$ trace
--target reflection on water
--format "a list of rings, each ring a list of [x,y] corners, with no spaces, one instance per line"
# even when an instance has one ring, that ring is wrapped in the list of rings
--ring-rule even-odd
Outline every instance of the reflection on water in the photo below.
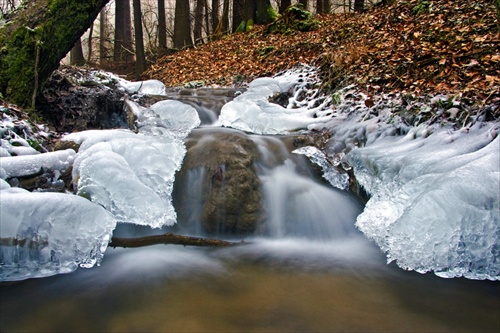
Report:
[[[401,270],[385,264],[385,259],[372,244],[361,238],[329,243],[288,240],[253,240],[252,244],[230,249],[204,249],[161,245],[138,249],[109,249],[101,267],[90,269],[80,269],[71,274],[0,285],[0,332],[50,332],[54,331],[117,332],[161,332],[310,331],[368,331],[421,332],[495,331],[500,330],[500,283],[459,279],[448,280]]]

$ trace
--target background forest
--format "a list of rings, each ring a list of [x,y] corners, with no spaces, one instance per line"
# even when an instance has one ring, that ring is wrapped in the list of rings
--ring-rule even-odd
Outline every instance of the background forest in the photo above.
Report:
[[[92,26],[80,39],[64,61],[73,65],[92,65],[129,74],[133,72],[142,73],[149,64],[154,62],[158,57],[184,48],[202,44],[215,39],[220,39],[222,35],[252,30],[254,24],[267,24],[271,22],[290,5],[301,3],[305,9],[317,14],[340,13],[363,10],[364,6],[370,6],[379,1],[349,0],[303,0],[299,1],[283,0],[260,0],[256,1],[244,0],[113,0],[108,3]],[[2,16],[12,11],[21,4],[21,0],[6,0],[1,2],[1,12]]]

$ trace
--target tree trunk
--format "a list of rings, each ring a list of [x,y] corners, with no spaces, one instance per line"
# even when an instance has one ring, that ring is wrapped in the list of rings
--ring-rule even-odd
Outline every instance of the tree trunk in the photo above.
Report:
[[[106,9],[102,9],[100,13],[100,17],[99,38],[99,63],[102,64],[106,61],[108,55],[107,42],[108,33],[107,28],[107,14]]]
[[[218,38],[222,34],[228,33],[229,29],[229,0],[224,0],[223,5],[223,9],[222,16],[219,21],[215,30],[214,29],[214,34],[215,38]]]
[[[204,0],[205,16],[205,30],[207,39],[211,32],[210,17],[209,9],[208,0]]]
[[[195,14],[194,17],[194,40],[194,44],[203,43],[202,31],[203,21],[203,14],[204,0],[196,0]]]
[[[249,0],[233,0],[233,17],[232,32],[240,32],[245,31],[248,20],[254,19],[254,2]]]
[[[165,0],[158,0],[158,46],[160,50],[160,53],[165,51],[167,47],[167,40],[166,23],[165,4]]]
[[[87,63],[91,63],[92,56],[93,54],[92,49],[93,45],[92,41],[93,37],[94,24],[91,24],[89,31],[89,35],[87,43],[88,54],[87,55]]]
[[[70,51],[81,36],[88,29],[108,0],[85,1],[81,0],[30,0],[18,12],[14,13],[8,24],[2,25],[0,29],[0,43],[2,51],[0,55],[0,93],[8,100],[21,106],[35,106],[33,102],[35,97],[51,74],[59,65],[60,60]]]
[[[176,0],[175,11],[174,34],[173,38],[174,42],[174,48],[181,49],[185,47],[192,47],[193,43],[191,35],[191,26],[190,17],[189,0]]]
[[[133,0],[134,16],[135,45],[136,63],[136,72],[137,78],[145,71],[146,67],[145,55],[143,37],[142,20],[142,16],[141,5],[140,0]]]
[[[83,54],[83,50],[82,46],[81,39],[78,39],[78,40],[73,48],[71,49],[70,54],[70,64],[72,65],[79,66],[83,66],[85,63],[85,59]]]
[[[280,2],[279,13],[283,13],[287,7],[288,8],[291,4],[291,0],[283,0]]]
[[[219,23],[219,8],[220,4],[219,0],[212,0],[212,32],[215,32]]]
[[[317,0],[316,7],[316,12],[319,14],[326,14],[330,12],[331,10],[331,5],[329,0]]]
[[[354,0],[354,11],[357,12],[362,12],[364,9],[364,0]]]
[[[306,10],[308,9],[308,0],[299,0],[298,3],[302,4],[305,11]]]
[[[274,21],[274,20],[276,16],[275,12],[270,2],[270,0],[255,0],[254,3],[255,8],[254,23],[257,24],[268,24]]]
[[[500,33],[500,0],[495,0],[496,11],[497,17],[497,25],[499,33]]]
[[[127,62],[131,60],[132,43],[131,28],[130,0],[115,0],[115,26],[114,49],[114,61],[123,61]]]

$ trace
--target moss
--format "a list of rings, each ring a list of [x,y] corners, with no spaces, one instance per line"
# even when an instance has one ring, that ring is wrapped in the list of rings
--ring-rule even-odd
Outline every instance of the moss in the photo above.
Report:
[[[73,46],[76,41],[91,24],[107,1],[103,0],[84,1],[80,0],[71,1],[63,0],[48,0],[36,2],[27,7],[16,16],[9,25],[4,26],[0,31],[0,45],[4,45],[0,53],[0,91],[10,101],[23,106],[31,105],[33,93],[42,90],[44,83],[50,75],[58,66],[60,61]],[[38,87],[35,83],[35,70],[38,75]],[[39,62],[36,66],[37,51]]]
[[[319,28],[319,21],[314,19],[313,14],[303,9],[302,5],[298,4],[290,6],[284,11],[282,15],[278,17],[275,21],[266,28],[265,33],[269,34],[270,33],[291,34],[297,31],[306,32],[315,30]]]

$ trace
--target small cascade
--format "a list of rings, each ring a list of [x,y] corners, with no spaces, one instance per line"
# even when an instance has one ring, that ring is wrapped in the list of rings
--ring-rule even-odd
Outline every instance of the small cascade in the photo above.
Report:
[[[361,211],[360,205],[352,198],[338,190],[333,189],[321,184],[310,178],[297,173],[295,164],[291,160],[287,159],[284,164],[268,170],[265,174],[260,176],[264,195],[264,209],[267,215],[267,223],[269,235],[274,238],[282,238],[286,237],[303,238],[314,240],[327,240],[344,238],[355,232],[354,223],[357,216]]]
[[[194,130],[187,140],[187,154],[181,171],[177,176],[174,188],[174,203],[178,216],[177,229],[184,233],[200,235],[232,236],[230,235],[259,236],[273,239],[296,238],[315,240],[328,240],[344,238],[356,232],[354,225],[357,215],[363,210],[355,198],[322,182],[319,175],[311,168],[310,163],[305,156],[291,153],[299,146],[310,143],[305,136],[268,136],[248,135],[240,131],[223,128],[210,127]]]

